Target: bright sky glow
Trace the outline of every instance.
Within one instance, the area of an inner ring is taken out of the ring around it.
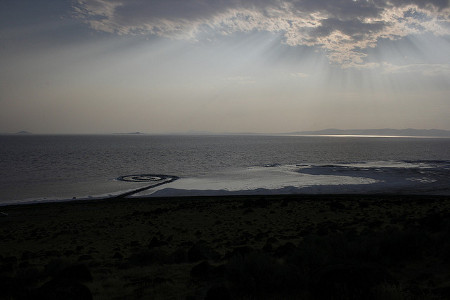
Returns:
[[[180,1],[164,0],[42,0],[2,0],[0,7],[0,133],[26,130],[38,133],[99,133],[140,131],[150,133],[201,131],[222,132],[263,132],[270,133],[331,128],[397,128],[450,129],[450,3],[445,0],[187,0]]]

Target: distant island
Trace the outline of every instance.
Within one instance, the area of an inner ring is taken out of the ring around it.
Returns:
[[[127,133],[115,133],[113,134],[120,135],[142,135],[145,133],[139,132],[129,132]]]
[[[333,129],[327,129],[315,131],[301,131],[288,133],[288,134],[303,135],[358,135],[381,136],[416,136],[439,137],[450,137],[450,131],[446,130],[430,129],[429,130],[423,129],[394,129],[386,128],[384,129],[353,129],[349,130]]]

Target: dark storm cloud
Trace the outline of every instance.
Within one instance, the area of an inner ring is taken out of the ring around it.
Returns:
[[[379,15],[383,10],[383,5],[378,4],[376,3],[382,1],[362,1],[342,0],[328,1],[300,0],[298,1],[292,1],[294,7],[300,11],[316,12],[320,12],[325,13],[335,18],[344,19],[350,19],[356,17],[360,18],[363,17],[375,17]]]
[[[313,34],[316,36],[324,36],[328,35],[334,31],[339,31],[349,36],[356,37],[360,37],[381,31],[383,30],[386,25],[384,22],[365,23],[357,19],[342,20],[335,18],[329,18],[323,20],[320,26],[315,29]]]
[[[228,3],[224,5],[220,3],[222,1],[211,1],[207,3],[203,1],[182,1],[184,0],[167,1],[161,0],[151,1],[151,6],[148,2],[135,0],[133,1],[129,1],[124,5],[117,7],[115,13],[124,19],[131,20],[138,22],[147,21],[152,18],[162,18],[172,20],[182,19],[193,20],[206,17],[207,18],[219,11],[233,7],[232,3]]]
[[[188,20],[203,19],[207,18],[231,9],[252,9],[256,10],[279,6],[278,1],[269,0],[265,1],[259,1],[255,0],[251,1],[227,0],[174,0],[170,1],[164,0],[155,0],[149,1],[134,0],[123,2],[117,8],[116,13],[124,18],[144,20],[151,18],[182,19]]]
[[[343,64],[361,63],[365,55],[363,50],[375,46],[380,38],[394,39],[422,32],[430,32],[437,35],[449,35],[450,14],[449,1],[439,0],[283,0],[157,0],[150,1],[137,0],[79,0],[75,6],[78,16],[84,19],[93,29],[120,34],[153,34],[175,38],[195,39],[205,31],[227,34],[238,32],[265,31],[278,33],[284,36],[285,43],[292,45],[303,45],[319,47],[327,53],[331,61]]]
[[[416,5],[420,8],[428,8],[432,6],[440,10],[450,7],[450,2],[447,0],[392,0],[386,2],[391,3],[392,6],[409,5]]]

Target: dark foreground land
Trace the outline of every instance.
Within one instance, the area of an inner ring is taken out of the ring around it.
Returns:
[[[0,216],[0,299],[268,299],[450,299],[450,197],[428,196],[347,195],[305,196],[291,196],[211,197],[152,199],[122,199],[1,207],[0,211],[7,214]]]

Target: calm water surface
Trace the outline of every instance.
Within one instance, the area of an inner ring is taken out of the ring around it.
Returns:
[[[373,175],[364,174],[364,169],[373,169],[384,163],[397,169],[419,167],[426,171],[435,170],[440,180],[447,175],[450,159],[450,139],[432,138],[397,138],[290,136],[167,136],[133,135],[0,135],[0,203],[17,202],[32,199],[66,199],[113,194],[118,192],[137,188],[146,184],[115,181],[118,176],[133,174],[166,174],[180,176],[186,190],[187,179],[214,177],[217,182],[221,178],[231,183],[234,176],[239,177],[240,170],[248,176],[260,177],[262,184],[259,188],[275,188],[268,183],[277,171],[279,175],[301,171],[304,180],[313,178],[318,175],[329,176],[332,168],[347,172],[340,177],[359,177],[355,172],[360,171],[361,177],[374,179]],[[248,171],[260,167],[269,172],[254,172],[250,176]],[[221,185],[221,189],[234,190],[225,185]],[[286,177],[286,187],[293,178]],[[293,170],[291,166],[296,166],[301,169]],[[424,181],[432,175],[426,174]],[[249,185],[246,190],[252,189],[253,185]],[[290,166],[288,173],[285,166]],[[324,174],[316,174],[317,170]],[[277,177],[276,181],[284,181]],[[348,184],[342,179],[342,184]],[[319,185],[326,185],[323,181]],[[194,189],[203,189],[198,186]]]

